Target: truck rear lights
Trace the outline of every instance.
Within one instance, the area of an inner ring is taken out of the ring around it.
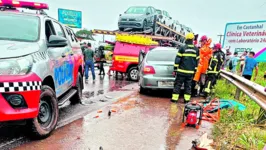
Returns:
[[[0,6],[8,7],[21,8],[25,8],[38,10],[49,9],[48,5],[44,3],[39,3],[26,1],[10,0],[0,0]]]
[[[151,66],[145,66],[143,70],[143,73],[146,74],[155,74],[155,71],[153,67]]]
[[[6,100],[11,106],[11,107],[16,108],[27,108],[27,105],[22,95],[18,94],[10,94],[4,93],[2,94],[3,96]]]

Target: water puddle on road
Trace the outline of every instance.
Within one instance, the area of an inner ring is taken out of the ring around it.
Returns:
[[[136,93],[120,99],[112,104],[105,107],[100,110],[93,112],[78,120],[55,131],[55,133],[50,137],[42,141],[34,141],[16,149],[25,149],[30,150],[36,148],[38,145],[38,149],[71,149],[84,150],[82,149],[98,150],[101,146],[104,150],[115,149],[123,149],[130,150],[143,149],[148,150],[159,149],[161,150],[188,149],[192,146],[191,142],[205,130],[201,129],[197,130],[193,128],[181,128],[183,109],[184,105],[180,103],[176,104],[170,102],[168,98],[164,98],[139,95],[137,91]],[[209,125],[207,125],[202,129],[208,129]]]

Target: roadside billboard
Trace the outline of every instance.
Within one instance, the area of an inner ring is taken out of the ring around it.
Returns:
[[[245,51],[252,51],[259,55],[266,47],[266,21],[254,21],[252,22],[243,22],[227,23],[225,29],[224,36],[223,47],[230,47],[230,51],[233,52],[237,52],[240,54],[244,52]]]
[[[82,28],[82,12],[80,11],[73,10],[63,9],[59,8],[58,11],[58,20],[59,22],[68,26],[72,28]]]

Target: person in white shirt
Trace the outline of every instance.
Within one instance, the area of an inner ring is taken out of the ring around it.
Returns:
[[[248,56],[247,57],[248,52],[247,51],[243,51],[245,52],[241,55],[240,68],[240,73],[244,72],[243,71],[243,68],[245,64],[245,60]]]

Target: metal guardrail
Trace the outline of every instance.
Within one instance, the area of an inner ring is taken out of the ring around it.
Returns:
[[[259,122],[266,120],[266,92],[264,91],[264,87],[260,85],[246,79],[238,75],[222,70],[221,72],[221,76],[236,86],[237,88],[235,95],[235,98],[239,100],[241,91],[245,93],[247,95],[258,104],[261,108],[261,114],[258,119]],[[226,86],[225,84],[224,86]]]

